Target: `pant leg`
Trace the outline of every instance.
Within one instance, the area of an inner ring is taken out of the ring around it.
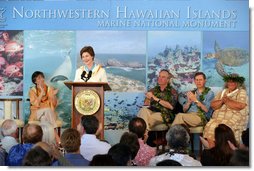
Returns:
[[[157,112],[154,112],[147,108],[143,107],[139,112],[137,116],[143,119],[144,119],[145,123],[146,121],[147,129],[150,131],[152,127],[158,124],[164,123],[163,122],[163,118],[161,117],[161,113]]]
[[[201,125],[202,121],[200,117],[199,117],[197,113],[181,113],[177,114],[172,124],[172,126],[178,124],[184,124],[188,126],[194,127],[200,125]]]
[[[149,124],[150,128],[154,127],[155,125],[162,124],[163,123],[163,119],[160,112],[154,112],[156,113],[152,113],[150,116],[149,120]]]
[[[152,111],[145,107],[142,107],[138,113],[137,116],[143,119],[144,119],[145,122],[147,126],[147,129],[150,130],[149,123],[149,119],[152,113]]]
[[[37,111],[37,119],[41,121],[45,121],[49,122],[55,129],[57,126],[54,112],[49,108],[43,108],[45,109],[41,109]]]

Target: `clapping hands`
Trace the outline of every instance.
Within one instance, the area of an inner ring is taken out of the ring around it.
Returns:
[[[148,98],[150,100],[154,98],[154,94],[152,92],[148,92],[145,94],[146,98]]]
[[[188,94],[187,95],[188,101],[193,102],[195,102],[197,99],[194,93],[190,91],[186,93]]]

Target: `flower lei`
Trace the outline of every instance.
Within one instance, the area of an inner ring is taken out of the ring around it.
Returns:
[[[168,125],[168,124],[173,122],[175,116],[172,112],[172,111],[164,107],[158,103],[153,101],[152,102],[152,106],[153,106],[160,110],[160,111],[163,121],[164,124]],[[160,89],[160,87],[159,85],[155,86],[153,90],[154,90],[153,93],[156,97],[160,98],[166,101],[172,102],[172,97],[171,93],[172,87],[168,84],[164,91],[165,92],[167,93],[162,93]]]
[[[199,117],[200,117],[203,124],[204,126],[207,121],[205,114],[205,113],[202,109],[202,108],[197,106],[198,110],[198,112],[197,112]],[[212,88],[207,87],[206,86],[204,90],[201,94],[200,96],[199,94],[199,99],[201,103],[205,100],[205,97],[211,89]],[[195,93],[197,89],[196,89],[192,91],[194,92],[192,93]]]

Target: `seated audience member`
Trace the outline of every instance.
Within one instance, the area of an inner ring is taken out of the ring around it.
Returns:
[[[40,147],[44,150],[51,156],[52,160],[52,164],[56,163],[57,160],[59,164],[61,166],[72,166],[72,164],[64,158],[62,154],[59,150],[57,146],[54,144],[49,145],[48,143],[42,141],[37,143],[32,147],[40,146],[38,147]]]
[[[130,147],[132,155],[131,159],[132,159],[132,165],[136,165],[136,164],[133,160],[134,160],[139,150],[140,146],[139,142],[138,137],[135,133],[130,132],[126,132],[121,136],[120,141],[120,143],[123,144],[128,145]]]
[[[44,149],[39,146],[37,146],[32,148],[26,153],[26,154],[23,160],[22,165],[25,166],[51,166],[52,160],[50,156]]]
[[[80,149],[81,141],[79,132],[75,129],[71,128],[67,128],[62,134],[60,138],[61,142],[61,146],[64,148],[67,153],[65,153],[64,158],[68,160],[73,166],[87,166],[89,165],[89,161],[84,158],[80,153]],[[57,162],[53,165],[62,165],[58,162]]]
[[[165,159],[167,160],[164,160],[160,162],[157,163],[156,166],[182,166],[181,163],[178,162],[174,160],[169,159]]]
[[[146,97],[144,103],[145,107],[142,107],[137,116],[144,119],[147,129],[150,131],[152,127],[153,127],[159,124],[166,123],[164,124],[172,123],[174,119],[175,115],[173,112],[173,110],[177,102],[177,92],[170,84],[170,79],[173,77],[171,73],[167,70],[164,69],[159,72],[158,83],[158,85],[157,85],[146,93]],[[146,107],[149,106],[149,108]]]
[[[239,144],[242,131],[246,128],[248,122],[249,112],[248,98],[247,93],[244,86],[244,82],[245,78],[240,76],[237,74],[224,75],[223,79],[225,82],[225,89],[218,93],[212,101],[211,106],[214,110],[212,117],[206,125],[204,129],[204,138],[206,138],[211,145],[212,145],[215,140],[214,133],[215,133],[214,129],[220,124],[224,124],[231,128]]]
[[[94,155],[99,154],[107,154],[109,149],[110,149],[111,145],[106,142],[100,141],[95,135],[97,131],[99,126],[99,122],[97,118],[93,115],[85,115],[81,117],[82,130],[83,134],[81,138],[81,141],[80,152],[83,157],[88,160],[91,161]]]
[[[144,141],[143,139],[146,139],[147,134],[146,129],[146,124],[144,120],[142,118],[136,117],[137,118],[133,118],[129,123],[128,127],[129,131],[137,135],[138,137],[139,145],[140,147],[138,152],[133,162],[139,166],[147,166],[149,163],[150,159],[156,155],[156,149],[147,145]]]
[[[215,146],[209,149],[204,149],[201,156],[201,160],[202,165],[207,166],[225,166],[229,165],[230,158],[232,157],[233,153],[234,150],[231,149],[228,143],[229,140],[234,146],[237,146],[237,142],[234,135],[233,131],[227,125],[223,124],[219,124],[215,129]]]
[[[114,161],[117,167],[118,166],[131,166],[131,151],[130,147],[124,144],[119,143],[114,145],[109,149],[108,154],[109,155],[110,155]]]
[[[188,154],[188,149],[189,145],[190,137],[187,131],[183,126],[179,125],[175,125],[171,127],[167,133],[166,136],[167,142],[168,140],[169,151],[165,153],[158,156],[153,157],[150,161],[149,165],[152,166],[156,166],[157,163],[162,161],[168,159],[174,160],[178,162],[183,166],[201,166],[201,163],[193,158]]]
[[[5,149],[6,152],[9,153],[10,148],[13,146],[18,144],[17,140],[16,140],[18,132],[17,125],[15,121],[10,119],[5,120],[2,124],[1,129],[1,130],[3,137],[1,140],[2,148]]]
[[[238,149],[234,150],[234,151],[229,163],[230,166],[250,166],[249,163],[249,151],[247,150]]]
[[[205,125],[207,121],[208,120],[209,120],[212,113],[212,109],[210,107],[210,103],[213,98],[214,98],[214,94],[212,90],[208,87],[205,87],[206,81],[206,75],[202,72],[197,72],[194,77],[194,82],[196,86],[197,87],[193,90],[188,92],[186,101],[184,102],[183,109],[184,113],[181,113],[177,114],[172,124],[172,126],[176,124],[184,124],[189,127],[195,127],[201,125]]]
[[[45,142],[41,141],[39,142],[37,142],[33,147],[39,146],[40,147],[44,150],[51,156],[53,157],[53,146],[52,146]]]
[[[0,166],[5,166],[5,161],[7,154],[5,150],[0,146]]]
[[[29,121],[39,120],[40,121],[49,122],[54,128],[58,127],[57,126],[56,122],[57,116],[57,114],[55,110],[58,104],[58,100],[56,94],[58,93],[58,89],[56,89],[46,84],[45,79],[44,73],[40,71],[35,71],[32,75],[31,79],[34,84],[34,85],[29,91],[30,105],[30,109],[31,113],[29,117]],[[55,138],[57,143],[59,143],[59,137],[55,128],[54,132]]]
[[[7,155],[6,165],[11,166],[20,166],[22,165],[22,161],[27,152],[31,149],[34,144],[42,140],[43,133],[41,128],[39,125],[33,124],[26,124],[23,129],[23,134],[22,136],[23,140],[23,144],[18,144],[12,147],[9,152],[8,157]]]
[[[95,155],[89,165],[90,166],[116,166],[116,164],[112,158],[109,154],[97,154],[99,155]]]

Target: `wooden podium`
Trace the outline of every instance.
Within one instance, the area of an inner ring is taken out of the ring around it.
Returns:
[[[80,120],[83,114],[79,112],[75,106],[75,98],[79,93],[84,91],[87,90],[91,90],[99,95],[100,101],[100,105],[98,111],[91,115],[95,115],[99,121],[100,125],[101,123],[103,127],[100,137],[102,139],[104,139],[104,91],[108,91],[111,90],[111,89],[108,84],[109,83],[101,82],[64,82],[64,83],[68,88],[72,90],[72,118],[71,127],[75,129],[80,122]]]

